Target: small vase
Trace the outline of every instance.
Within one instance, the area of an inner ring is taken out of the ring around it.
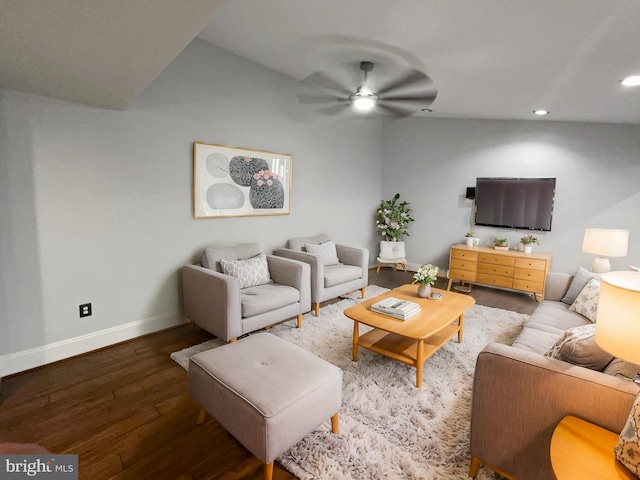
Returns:
[[[531,253],[532,251],[532,245],[528,244],[525,244],[523,247],[524,254],[525,253]]]
[[[427,284],[421,284],[418,286],[418,290],[417,292],[419,297],[424,298],[428,298],[431,294],[431,285]]]
[[[469,246],[473,246],[474,241],[473,237],[466,237],[466,245]]]

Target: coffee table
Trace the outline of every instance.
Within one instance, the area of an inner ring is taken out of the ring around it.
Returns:
[[[345,310],[343,314],[354,320],[353,341],[353,360],[358,361],[358,347],[362,347],[399,361],[416,368],[416,385],[419,389],[422,385],[423,363],[457,333],[459,344],[463,338],[464,313],[475,303],[473,297],[448,291],[432,288],[432,290],[442,294],[440,301],[417,297],[417,285],[408,284],[397,288]],[[393,297],[419,303],[422,309],[420,313],[406,320],[399,320],[390,316],[371,311],[371,305],[387,297]],[[373,327],[373,330],[359,336],[359,323]]]

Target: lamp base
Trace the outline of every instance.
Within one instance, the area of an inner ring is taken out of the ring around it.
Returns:
[[[601,256],[594,259],[592,266],[592,271],[595,273],[605,273],[611,271],[611,265],[609,259],[606,257]]]

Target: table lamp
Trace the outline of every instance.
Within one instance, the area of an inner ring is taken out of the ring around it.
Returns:
[[[600,279],[600,289],[596,317],[596,330],[595,339],[597,344],[615,357],[622,359],[637,365],[640,363],[640,272],[626,272],[618,271],[603,274]],[[616,458],[639,477],[640,475],[640,433],[638,424],[636,419],[640,416],[640,394],[635,401],[626,424],[621,433],[619,442],[614,449]]]
[[[585,231],[582,248],[582,252],[594,254],[600,256],[593,260],[592,271],[596,273],[603,273],[608,272],[612,269],[608,257],[622,257],[627,255],[627,251],[629,235],[629,230],[619,229],[609,229],[587,228]]]

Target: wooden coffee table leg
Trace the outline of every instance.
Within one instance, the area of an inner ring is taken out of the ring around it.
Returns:
[[[417,346],[416,372],[416,387],[421,389],[422,384],[422,380],[424,357],[424,341],[419,339]]]
[[[458,321],[459,325],[458,338],[458,343],[462,343],[463,339],[464,316],[464,315],[465,314],[461,314]]]
[[[354,321],[353,340],[353,351],[352,358],[353,356],[353,361],[357,361],[358,357],[358,349],[359,327],[359,323],[358,321]]]

